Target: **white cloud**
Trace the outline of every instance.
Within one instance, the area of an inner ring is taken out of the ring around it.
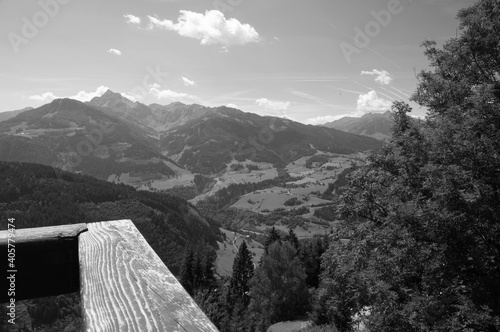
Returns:
[[[46,102],[48,102],[58,98],[59,97],[55,96],[52,92],[47,92],[40,95],[37,95],[29,96],[29,99]]]
[[[158,99],[192,99],[195,97],[186,93],[178,92],[177,92],[167,89],[162,89],[157,83],[150,85],[148,93]]]
[[[76,95],[70,96],[55,96],[52,92],[48,92],[38,95],[29,96],[29,99],[47,102],[60,98],[68,98],[78,100],[83,102],[88,101],[95,97],[100,96],[105,93],[108,89],[108,87],[100,86],[93,92],[80,91]]]
[[[202,45],[206,45],[219,44],[227,46],[234,45],[242,45],[259,41],[259,35],[253,27],[248,24],[243,24],[234,18],[226,19],[223,13],[217,10],[206,11],[205,14],[198,13],[185,10],[181,10],[178,19],[178,23],[174,23],[169,20],[161,20],[152,16],[148,16],[149,22],[149,29],[158,28],[176,32],[183,37],[193,38],[199,40]]]
[[[113,48],[112,48],[108,50],[108,54],[109,53],[120,56],[122,53],[121,51]]]
[[[287,101],[288,102],[280,101],[273,101],[266,98],[261,98],[255,101],[257,105],[266,109],[274,111],[285,111],[290,107],[291,103]]]
[[[385,70],[380,70],[374,69],[371,71],[362,71],[361,74],[364,75],[378,75],[375,79],[375,81],[382,85],[388,85],[392,82],[393,78],[391,77],[389,72]]]
[[[170,99],[174,100],[185,99],[194,99],[195,97],[189,94],[180,92],[173,91],[168,89],[163,89],[159,84],[155,83],[151,84],[147,87],[147,95],[141,94],[121,93],[121,95],[130,100],[135,102],[144,98],[148,97],[152,97],[158,99]],[[92,92],[80,91],[76,95],[70,96],[56,96],[51,92],[47,92],[39,95],[35,95],[29,96],[29,99],[45,102],[49,102],[55,99],[64,98],[69,98],[81,101],[88,101],[95,97],[100,96],[105,93],[109,87],[101,86],[96,89],[97,90]]]
[[[127,19],[127,23],[132,24],[139,24],[141,23],[141,19],[139,17],[129,14],[127,14],[123,17]]]
[[[365,114],[364,113],[359,111],[352,113],[348,113],[337,115],[333,115],[319,116],[312,118],[308,119],[303,123],[307,124],[316,125],[324,124],[330,122],[335,121],[344,117],[360,117]]]
[[[131,94],[125,93],[120,93],[122,96],[130,100],[131,101],[135,102],[138,101],[139,98],[138,97]]]
[[[382,98],[377,95],[376,91],[371,91],[365,94],[359,95],[357,102],[357,110],[361,112],[383,112],[387,111],[391,109],[392,102],[386,99]]]
[[[94,92],[89,92],[81,91],[76,94],[76,95],[68,97],[69,98],[79,100],[83,102],[84,101],[88,101],[95,97],[101,96],[103,94],[108,90],[108,87],[103,86],[99,86]]]
[[[181,77],[182,80],[186,86],[193,86],[197,84],[193,81],[185,77]]]
[[[231,104],[227,104],[226,107],[231,108],[238,109],[238,106],[234,104],[230,103]]]

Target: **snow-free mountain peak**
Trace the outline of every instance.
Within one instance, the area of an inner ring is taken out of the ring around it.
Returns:
[[[381,140],[387,140],[391,134],[391,128],[393,123],[392,112],[388,111],[384,113],[369,113],[365,114],[361,117],[344,117],[335,121],[324,124],[323,126],[361,135],[367,136]]]

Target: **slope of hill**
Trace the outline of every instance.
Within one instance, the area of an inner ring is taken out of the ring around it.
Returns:
[[[33,162],[56,166],[63,169],[88,174],[105,180],[111,175],[116,174],[147,175],[151,177],[175,176],[175,172],[167,165],[168,160],[162,156],[154,140],[149,137],[141,128],[125,122],[115,116],[107,114],[93,107],[72,99],[57,99],[50,103],[33,110],[24,112],[12,118],[0,123],[0,159],[7,161],[20,161]]]
[[[157,122],[157,129],[160,131],[168,131],[178,126],[186,124],[188,121],[197,119],[207,114],[213,113],[215,109],[196,104],[188,105],[179,102],[175,102],[168,105],[151,104],[149,107],[156,116]]]
[[[157,125],[156,117],[149,107],[139,102],[133,102],[119,94],[111,91],[112,90],[107,90],[101,97],[95,97],[90,101],[85,103],[88,105],[98,109],[109,115],[115,116],[126,122],[140,127],[147,132],[154,133],[156,129]]]
[[[216,248],[219,234],[218,226],[201,217],[197,209],[183,199],[165,194],[138,191],[128,186],[114,184],[86,176],[65,172],[51,167],[35,164],[11,162],[0,162],[0,219],[16,218],[16,228],[40,227],[65,224],[82,223],[121,219],[131,219],[160,257],[174,273],[178,273],[184,248],[189,245],[207,243]],[[7,224],[3,223],[0,229],[5,229]]]
[[[373,113],[366,114],[361,117],[345,117],[335,121],[323,124],[322,126],[356,134],[367,136],[381,140],[387,140],[391,134],[391,127],[393,123],[392,114],[389,110],[383,114]]]
[[[31,107],[27,107],[25,108],[20,110],[1,112],[0,115],[0,122],[5,121],[9,119],[14,117],[19,114],[26,111],[34,109]]]
[[[325,127],[313,126],[274,117],[256,115],[225,107],[217,107],[214,111],[192,120],[165,133],[161,138],[161,148],[167,156],[175,160],[190,171],[206,174],[215,174],[226,169],[227,164],[234,159],[241,161],[249,160],[284,165],[305,155],[311,155],[319,151],[346,154],[362,151],[380,149],[381,143],[377,140]]]

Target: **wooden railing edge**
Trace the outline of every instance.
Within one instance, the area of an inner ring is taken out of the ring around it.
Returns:
[[[10,241],[15,247],[14,269],[8,268],[16,271],[15,292],[15,301],[19,300],[64,294],[79,291],[82,299],[82,313],[85,331],[107,331],[111,332],[132,331],[171,331],[208,332],[219,331],[202,311],[142,236],[130,219],[103,222],[0,231],[0,248],[4,248],[6,253]],[[0,303],[10,302],[6,292],[0,299]],[[10,281],[6,279],[7,288]]]
[[[130,219],[110,221],[88,224],[89,231],[81,235],[79,240],[81,293],[86,331],[139,331],[175,331],[210,332],[218,330],[202,311],[146,241]]]

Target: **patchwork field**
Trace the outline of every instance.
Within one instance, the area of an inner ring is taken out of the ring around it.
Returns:
[[[237,202],[232,205],[233,208],[245,209],[260,213],[265,213],[280,209],[290,210],[305,207],[309,208],[310,212],[303,215],[303,217],[309,217],[313,215],[315,209],[319,208],[318,205],[325,205],[332,202],[322,199],[321,195],[328,187],[328,185],[336,181],[339,174],[354,163],[359,164],[364,163],[365,156],[361,154],[349,155],[340,155],[321,152],[314,156],[320,156],[325,161],[321,163],[309,161],[309,167],[306,166],[308,162],[313,156],[307,156],[299,159],[287,165],[285,170],[293,177],[301,179],[287,183],[287,188],[279,187],[275,187],[257,191],[242,196]],[[287,206],[286,202],[295,197],[297,204]]]
[[[277,177],[278,175],[277,169],[273,167],[273,165],[269,163],[260,163],[247,160],[241,163],[234,160],[228,165],[226,172],[216,178],[216,183],[210,191],[202,195],[196,197],[189,202],[195,204],[200,200],[202,200],[222,189],[227,187],[232,184],[251,183],[259,182]],[[239,170],[234,170],[238,164],[244,167]],[[257,168],[254,170],[249,170],[248,165],[252,168]]]
[[[290,321],[286,322],[281,322],[274,324],[268,328],[267,332],[298,332],[303,330],[312,325],[313,324],[309,321]]]

